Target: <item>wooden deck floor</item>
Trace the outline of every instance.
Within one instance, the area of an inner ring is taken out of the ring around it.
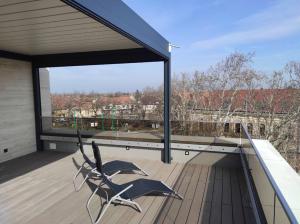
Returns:
[[[228,168],[216,166],[206,166],[199,164],[186,164],[174,163],[169,166],[158,161],[142,160],[137,160],[136,163],[142,167],[150,174],[149,178],[162,180],[173,187],[185,198],[181,200],[159,196],[144,196],[136,200],[144,211],[140,213],[130,207],[122,205],[114,205],[109,208],[101,223],[181,223],[254,223],[253,216],[243,175],[240,169]],[[65,224],[76,223],[80,224],[91,223],[85,206],[87,200],[97,183],[92,181],[85,185],[80,192],[74,192],[72,178],[82,161],[79,153],[67,154],[44,152],[42,153],[35,153],[24,157],[0,164],[0,223],[47,224]],[[135,174],[120,174],[113,179],[117,183],[124,183],[143,176]],[[101,208],[101,196],[99,195],[92,203],[93,212],[96,216]],[[108,160],[113,158],[103,158]]]

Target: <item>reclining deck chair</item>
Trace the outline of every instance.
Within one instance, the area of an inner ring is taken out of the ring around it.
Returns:
[[[90,217],[93,224],[97,224],[103,216],[111,203],[117,203],[122,204],[127,203],[128,205],[132,205],[136,207],[139,212],[143,212],[139,204],[133,200],[139,197],[152,193],[160,193],[167,196],[172,196],[182,200],[183,198],[176,192],[168,186],[161,181],[146,179],[138,179],[124,184],[120,184],[113,183],[109,177],[103,173],[104,169],[104,165],[102,165],[102,162],[99,149],[95,142],[92,142],[92,145],[95,159],[96,167],[96,171],[103,177],[100,183],[92,194],[88,200],[87,205],[87,209]],[[101,211],[101,212],[96,220],[93,219],[89,206],[89,205],[96,192],[100,189],[105,192],[106,196],[106,200],[107,204],[105,206]],[[102,185],[105,185],[112,191],[113,195],[108,201],[108,195],[107,191],[103,189]]]
[[[95,172],[96,170],[96,164],[90,160],[88,156],[84,152],[81,134],[79,130],[77,130],[77,134],[79,145],[80,150],[84,159],[83,163],[74,176],[73,181],[75,191],[79,191],[88,178],[92,175],[95,175],[99,177],[99,172]],[[148,174],[142,169],[135,164],[131,162],[122,161],[118,160],[114,160],[103,164],[103,172],[107,177],[111,179],[113,176],[119,173],[130,172],[139,172],[146,176],[148,176]],[[89,171],[86,175],[84,179],[77,189],[76,184],[76,179],[85,165],[88,165]]]

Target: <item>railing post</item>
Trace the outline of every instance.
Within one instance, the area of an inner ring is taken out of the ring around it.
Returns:
[[[171,163],[171,152],[170,137],[171,133],[170,126],[170,105],[171,85],[171,63],[170,59],[164,61],[164,150],[162,154],[163,159],[162,157],[163,162],[167,163]]]
[[[40,84],[40,80],[39,67],[35,66],[34,62],[33,64],[32,62],[32,73],[33,91],[34,103],[35,121],[36,143],[37,151],[42,151],[43,149],[42,140],[41,142],[40,136],[42,132],[42,122],[41,99]]]

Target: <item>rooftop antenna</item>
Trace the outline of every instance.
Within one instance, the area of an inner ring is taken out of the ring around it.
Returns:
[[[181,47],[170,43],[169,44],[169,52],[171,52],[173,48],[179,48]]]

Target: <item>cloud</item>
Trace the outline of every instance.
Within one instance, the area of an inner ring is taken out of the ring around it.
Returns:
[[[211,6],[215,6],[214,7],[222,5],[224,2],[224,0],[215,0],[211,1]]]
[[[197,41],[191,45],[195,48],[210,49],[224,46],[226,47],[234,45],[245,44],[274,40],[286,37],[300,32],[300,16],[298,10],[300,6],[299,1],[289,0],[290,1],[280,2],[270,7],[266,10],[245,18],[237,22],[236,23],[235,31],[228,33],[224,34],[220,36],[209,39]]]
[[[277,1],[268,8],[259,12],[244,18],[238,21],[237,21],[236,25],[240,25],[245,27],[249,26],[266,25],[276,25],[278,22],[288,20],[293,18],[299,16],[299,10],[300,4],[299,0],[280,0],[282,1]]]

